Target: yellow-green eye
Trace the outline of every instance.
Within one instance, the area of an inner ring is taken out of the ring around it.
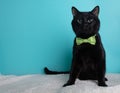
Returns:
[[[88,19],[87,21],[88,23],[92,23],[93,21],[93,19]]]
[[[80,24],[82,24],[82,20],[80,19],[79,19],[76,21]]]

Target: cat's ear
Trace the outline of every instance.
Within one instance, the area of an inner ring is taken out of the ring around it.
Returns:
[[[72,7],[72,12],[73,16],[76,16],[77,15],[79,11],[74,7]]]
[[[94,15],[98,16],[99,14],[99,6],[97,6],[91,11]]]

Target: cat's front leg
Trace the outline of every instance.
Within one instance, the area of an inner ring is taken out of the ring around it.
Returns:
[[[98,86],[101,86],[106,87],[107,85],[105,82],[105,68],[106,70],[105,63],[105,59],[104,59],[99,62],[98,63]]]
[[[78,65],[77,61],[73,60],[72,65],[72,66],[70,74],[69,79],[66,84],[63,85],[63,87],[67,86],[72,85],[76,82],[75,81],[79,74],[80,68],[79,63]]]

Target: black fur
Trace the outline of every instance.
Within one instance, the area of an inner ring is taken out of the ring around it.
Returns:
[[[49,70],[46,66],[44,69],[44,70],[46,74],[52,74],[50,75],[55,74],[68,74],[69,72],[70,71],[62,72],[53,71]]]
[[[81,80],[89,80],[87,79],[94,80],[98,80],[98,85],[101,86],[107,86],[105,82],[105,80],[108,80],[105,78],[106,66],[106,62],[105,51],[103,47],[99,33],[100,21],[98,17],[99,13],[99,6],[96,6],[92,11],[88,12],[82,12],[78,11],[75,7],[72,7],[72,11],[73,17],[72,23],[73,31],[75,32],[76,36],[74,40],[73,51],[73,56],[69,79],[65,85],[64,83],[64,87],[70,85],[74,84],[77,77],[78,78]],[[76,37],[79,37],[85,39],[90,37],[94,35],[97,35],[95,36],[96,40],[96,44],[94,45],[92,45],[88,43],[84,43],[80,45],[77,45],[76,42]],[[65,74],[70,72],[61,72],[51,71],[46,68],[45,69],[45,73],[48,74]]]

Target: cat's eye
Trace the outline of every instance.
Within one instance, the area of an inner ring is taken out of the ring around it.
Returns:
[[[82,20],[80,19],[79,19],[76,21],[80,24],[82,24]]]
[[[92,23],[93,21],[93,19],[88,19],[87,21],[88,23]]]

